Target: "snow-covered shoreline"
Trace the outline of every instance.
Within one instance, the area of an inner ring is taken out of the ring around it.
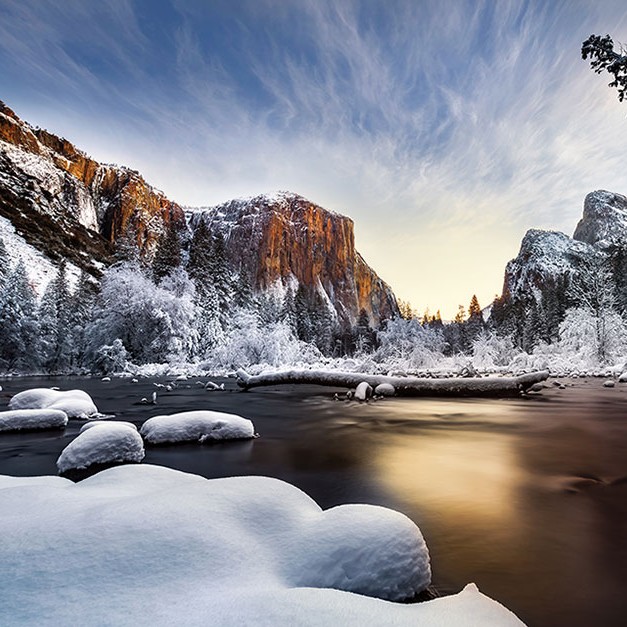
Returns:
[[[246,477],[210,480],[157,466],[129,465],[109,469],[76,484],[58,477],[0,477],[0,511],[11,513],[0,517],[0,562],[0,584],[4,593],[0,622],[13,625],[104,624],[205,625],[209,616],[215,625],[409,625],[422,624],[522,626],[514,614],[470,585],[458,594],[408,606],[382,599],[404,599],[430,582],[428,552],[418,528],[402,514],[376,506],[346,505],[323,511],[302,491],[277,479]]]

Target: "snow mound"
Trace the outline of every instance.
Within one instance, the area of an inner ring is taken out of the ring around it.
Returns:
[[[108,420],[106,421],[94,420],[84,424],[80,429],[79,434],[84,432],[94,427],[105,425],[120,425],[128,427],[138,432],[137,426],[133,423],[125,421],[112,421]]]
[[[372,394],[372,388],[367,382],[363,381],[357,385],[354,396],[357,400],[364,401],[368,399]]]
[[[17,409],[19,410],[6,411],[0,412],[0,431],[12,431],[42,429],[63,428],[67,425],[68,417],[66,413],[60,410],[54,409]]]
[[[431,580],[429,554],[424,540],[418,528],[413,522],[402,514],[385,508],[369,505],[344,505],[328,510],[311,522],[296,540],[296,554],[303,558],[291,564],[292,578],[299,587],[330,587],[393,600],[402,600],[427,587]]]
[[[124,463],[139,463],[144,457],[145,453],[142,439],[136,428],[132,428],[123,424],[109,422],[100,424],[97,428],[88,429],[79,434],[62,452],[57,461],[57,467],[60,473],[65,473],[70,470],[85,469],[95,464]]]
[[[9,403],[9,409],[57,409],[66,413],[69,418],[85,418],[97,414],[98,410],[89,395],[85,392],[81,390],[76,390],[62,391],[46,388],[36,388],[21,392],[12,397]]]
[[[374,390],[375,395],[382,396],[391,397],[395,395],[396,391],[393,385],[388,383],[383,383],[376,386]]]
[[[218,625],[418,625],[495,626],[522,625],[512,613],[469,586],[461,594],[420,604],[404,605],[343,591],[357,580],[368,593],[399,598],[413,595],[428,579],[428,559],[420,531],[405,517],[380,507],[340,506],[324,512],[304,492],[279,480],[260,477],[242,477],[211,480],[148,464],[113,467],[76,484],[39,478],[15,483],[0,476],[0,511],[11,513],[0,518],[0,588],[3,592],[0,624],[106,624],[197,625],[210,623]],[[87,431],[79,437],[101,432],[99,428]]]
[[[253,438],[255,434],[253,423],[249,420],[234,414],[205,410],[199,410],[166,415],[156,416],[147,420],[141,427],[140,432],[146,441],[152,444],[184,442],[185,441],[198,441],[202,442],[214,440],[246,439]]]

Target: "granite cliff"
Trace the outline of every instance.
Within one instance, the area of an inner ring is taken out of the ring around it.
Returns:
[[[391,290],[366,263],[355,249],[353,222],[349,218],[324,209],[295,194],[282,193],[245,200],[235,200],[213,208],[184,211],[179,205],[148,184],[138,172],[121,166],[101,164],[88,156],[67,140],[23,121],[6,105],[0,101],[0,216],[8,219],[19,236],[55,263],[65,260],[97,277],[112,260],[113,247],[120,237],[132,233],[142,254],[149,259],[154,255],[158,242],[171,226],[182,235],[181,246],[185,246],[199,220],[205,220],[211,232],[223,234],[226,244],[226,253],[233,266],[245,271],[256,291],[270,290],[278,285],[303,286],[318,292],[339,323],[353,325],[363,309],[373,325],[398,313],[395,297]]]
[[[0,214],[11,221],[19,234],[29,243],[56,261],[67,259],[79,267],[97,276],[111,258],[112,245],[118,237],[133,228],[141,250],[147,254],[152,250],[168,223],[175,222],[183,229],[186,220],[181,208],[145,182],[138,172],[123,167],[99,164],[66,140],[25,123],[4,103],[0,102]]]
[[[392,291],[365,262],[355,248],[353,220],[325,209],[296,194],[284,191],[271,195],[261,195],[253,198],[234,200],[215,207],[195,210],[189,216],[190,227],[194,229],[202,219],[211,232],[220,232],[226,243],[226,251],[232,265],[241,269],[252,278],[257,289],[271,289],[279,284],[283,286],[305,285],[316,289],[325,301],[331,305],[340,323],[355,324],[362,310],[366,312],[371,323],[376,326],[384,319],[398,315],[396,299]]]

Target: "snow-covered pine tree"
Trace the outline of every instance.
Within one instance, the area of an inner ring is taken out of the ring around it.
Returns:
[[[195,321],[195,328],[197,339],[194,355],[202,359],[207,359],[215,346],[223,339],[224,331],[221,323],[220,310],[220,304],[216,287],[215,266],[213,258],[213,239],[205,221],[201,219],[194,231],[191,239],[187,271],[195,286],[195,294],[194,301],[196,306]]]
[[[40,360],[39,327],[36,312],[36,299],[35,294],[29,283],[25,267],[21,260],[8,274],[0,290],[0,368],[6,371],[31,372],[35,371],[39,368]]]
[[[580,268],[571,285],[570,296],[574,304],[574,308],[579,310],[578,316],[572,313],[572,308],[568,310],[564,322],[559,332],[562,339],[572,320],[579,320],[583,326],[584,321],[589,321],[589,325],[595,331],[589,341],[595,348],[597,362],[601,365],[608,363],[617,350],[616,341],[619,336],[623,337],[622,320],[617,310],[617,301],[614,277],[607,259],[602,256],[598,256]]]
[[[86,329],[91,317],[97,293],[97,289],[94,281],[86,272],[82,271],[80,275],[75,289],[71,296],[70,301],[69,331],[70,343],[71,364],[73,369],[86,365],[84,362],[85,356],[85,350],[87,342],[86,333]]]
[[[178,231],[175,224],[169,222],[164,232],[161,236],[157,246],[152,264],[152,272],[155,283],[158,283],[168,274],[181,265],[181,243],[179,238]]]
[[[0,287],[1,287],[7,275],[10,273],[11,269],[10,259],[3,239],[0,236]]]

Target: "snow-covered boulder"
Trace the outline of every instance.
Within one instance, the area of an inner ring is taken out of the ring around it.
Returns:
[[[97,414],[98,410],[90,396],[85,392],[81,390],[73,390],[63,391],[47,388],[36,388],[21,392],[12,397],[9,403],[9,409],[57,409],[66,413],[69,418],[85,418]]]
[[[245,439],[253,438],[255,434],[253,423],[249,420],[234,414],[207,410],[198,410],[167,415],[156,416],[147,420],[141,427],[140,432],[146,441],[151,444],[174,443],[188,441],[198,441],[202,442],[220,440]]]
[[[423,538],[415,524],[402,514],[385,508],[369,505],[344,505],[330,509],[310,523],[296,541],[296,553],[303,559],[297,559],[291,565],[291,577],[298,586],[335,588],[393,600],[403,600],[424,589],[430,584],[431,574],[428,551]],[[395,533],[392,542],[389,534],[393,528]]]
[[[615,383],[614,380],[607,380],[603,383],[603,387],[608,388],[613,388],[615,387]]]
[[[99,420],[94,420],[86,423],[80,428],[79,433],[83,433],[83,432],[92,428],[104,425],[119,425],[126,426],[138,432],[137,426],[133,423],[125,421]]]
[[[52,409],[19,409],[8,411],[0,412],[0,431],[15,431],[26,430],[63,428],[67,425],[68,417],[66,413],[60,410]]]
[[[86,469],[96,464],[135,463],[141,462],[145,455],[143,441],[136,428],[132,428],[123,424],[112,422],[100,423],[97,428],[89,428],[78,435],[62,452],[57,461],[57,467],[60,473],[66,473],[71,470]],[[94,425],[97,423],[88,423]]]
[[[372,388],[367,382],[363,381],[357,385],[356,390],[355,388],[354,398],[361,401],[365,401],[372,396]]]
[[[403,516],[382,508],[343,506],[324,511],[302,491],[279,480],[261,477],[241,477],[212,480],[150,465],[130,465],[109,469],[76,484],[40,477],[14,479],[0,477],[0,511],[12,514],[0,517],[0,588],[4,594],[0,610],[0,624],[32,624],[43,620],[47,625],[148,624],[154,627],[184,624],[247,625],[398,625],[440,625],[502,627],[523,625],[512,613],[469,585],[459,594],[409,606],[350,592],[352,580],[365,582],[369,593],[380,597],[412,595],[429,579],[423,539],[417,527]],[[344,569],[334,567],[334,554]],[[100,431],[92,428],[83,435]]]
[[[627,372],[622,372],[619,376],[618,378],[618,382],[621,383],[627,383]]]
[[[396,393],[394,386],[388,383],[383,383],[376,386],[374,390],[375,394],[380,396],[391,397],[395,395]]]

